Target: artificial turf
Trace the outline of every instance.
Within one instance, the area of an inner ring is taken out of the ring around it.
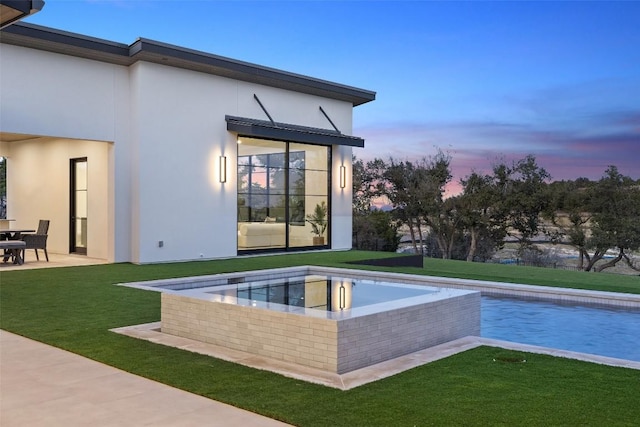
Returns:
[[[227,260],[138,266],[127,264],[0,272],[0,328],[68,350],[121,369],[293,424],[304,426],[523,425],[591,425],[595,426],[636,425],[640,415],[640,371],[487,347],[478,348],[348,391],[341,391],[288,378],[200,355],[119,335],[108,331],[112,328],[155,321],[160,319],[160,298],[158,293],[113,285],[123,282],[309,264],[351,268],[344,261],[387,256],[379,253],[351,251],[231,259]],[[401,268],[404,272],[568,287],[640,293],[640,278],[634,277],[426,259],[424,268]],[[374,270],[380,267],[357,266]]]

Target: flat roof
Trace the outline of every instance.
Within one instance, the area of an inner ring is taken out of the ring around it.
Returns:
[[[4,28],[0,33],[0,42],[13,45],[31,48],[121,65],[128,66],[138,61],[144,61],[196,71],[303,93],[349,102],[356,106],[375,100],[375,92],[250,63],[152,40],[140,38],[130,45],[110,41],[42,26],[20,22]]]

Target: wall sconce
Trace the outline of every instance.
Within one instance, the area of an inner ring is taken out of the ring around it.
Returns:
[[[339,307],[341,311],[345,309],[346,307],[346,292],[344,284],[342,281],[339,290]]]
[[[226,156],[220,156],[219,159],[219,179],[220,183],[225,183],[227,179],[227,167]]]
[[[339,170],[340,188],[344,189],[346,186],[346,167],[343,165],[341,165]]]
[[[353,305],[353,282],[349,279],[331,279],[328,280],[330,287],[329,295],[331,311],[335,312],[352,309]]]

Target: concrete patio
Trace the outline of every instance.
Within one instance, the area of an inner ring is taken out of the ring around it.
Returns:
[[[0,331],[0,426],[5,427],[57,427],[91,426],[96,427],[127,426],[152,426],[156,427],[183,426],[286,426],[281,422],[247,411],[140,377],[71,353],[4,331]]]
[[[10,262],[5,263],[0,260],[0,273],[6,271],[36,269],[62,267],[68,267],[89,265],[106,264],[110,263],[107,260],[87,257],[82,255],[68,254],[57,254],[49,252],[49,260],[48,263],[42,250],[39,251],[40,260],[37,260],[34,250],[27,250],[25,256],[25,262],[21,265],[16,265],[9,261]]]

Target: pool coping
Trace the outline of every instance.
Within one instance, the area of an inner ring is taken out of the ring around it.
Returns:
[[[350,274],[358,275],[370,279],[375,278],[376,280],[389,279],[406,281],[406,283],[436,286],[458,289],[464,289],[480,291],[483,296],[512,296],[524,299],[537,299],[557,302],[578,303],[630,308],[640,308],[640,294],[590,290],[534,285],[457,278],[379,271],[363,270],[313,266],[313,270],[322,271],[326,269],[330,272],[340,270]]]
[[[602,306],[633,308],[640,308],[640,294],[600,291],[514,283],[411,274],[407,273],[365,270],[307,265],[300,266],[224,273],[208,275],[123,283],[116,285],[139,289],[160,292],[169,290],[162,284],[198,282],[211,280],[220,282],[250,273],[260,272],[260,277],[275,278],[280,278],[292,273],[333,274],[353,275],[371,280],[392,280],[403,283],[479,291],[485,296],[512,296],[524,299],[537,299],[558,302],[592,304]]]
[[[450,298],[461,296],[480,291],[457,288],[449,288],[407,283],[381,283],[368,279],[366,285],[419,289],[422,288],[422,293],[414,295],[404,296],[393,300],[372,302],[365,305],[350,307],[343,311],[335,311],[306,307],[254,300],[235,296],[231,297],[212,292],[213,288],[217,288],[221,291],[235,288],[239,284],[218,284],[190,289],[172,289],[166,288],[161,291],[200,300],[242,306],[250,306],[275,312],[300,315],[317,319],[323,319],[339,321],[367,316],[393,310],[402,309],[422,304],[437,302]],[[334,270],[329,274],[318,274],[317,270],[305,272],[307,277],[316,275],[325,278],[330,277],[334,280],[353,280],[352,274],[344,275],[336,275]],[[280,279],[266,279],[257,282],[267,282]],[[305,274],[299,277],[304,278]]]
[[[270,371],[288,377],[346,391],[362,385],[395,375],[413,368],[482,346],[487,346],[560,357],[616,367],[640,370],[640,362],[524,344],[473,336],[469,336],[452,341],[342,374],[338,374],[234,350],[224,347],[160,332],[160,322],[151,323],[111,329],[111,332],[212,357],[257,369]]]

